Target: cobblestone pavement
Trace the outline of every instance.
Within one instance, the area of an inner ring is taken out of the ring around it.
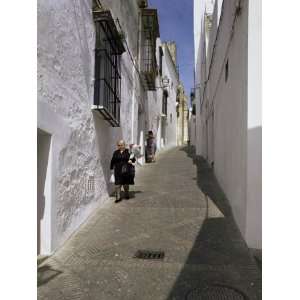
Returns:
[[[38,267],[38,300],[80,299],[127,299],[134,300],[149,299],[154,300],[165,299],[261,299],[261,272],[241,236],[232,218],[230,208],[222,190],[218,187],[211,170],[202,159],[196,160],[190,147],[178,147],[159,154],[157,162],[143,166],[137,173],[136,183],[131,192],[132,198],[116,204],[112,202],[97,211],[63,247],[52,256],[42,262]],[[132,258],[138,249],[161,250],[165,252],[164,260],[147,260]],[[219,287],[212,298],[201,298],[198,294],[208,286]],[[244,298],[230,296],[224,297],[227,287],[231,287],[243,294]],[[223,298],[216,293],[224,293]]]

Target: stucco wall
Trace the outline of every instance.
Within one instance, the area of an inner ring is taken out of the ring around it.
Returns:
[[[167,148],[174,146],[176,146],[176,93],[178,84],[178,80],[175,67],[173,63],[170,55],[167,48],[161,42],[160,38],[157,38],[156,57],[157,62],[159,62],[159,47],[162,46],[164,54],[162,58],[162,76],[157,76],[156,81],[156,87],[160,87],[155,91],[148,91],[148,101],[147,105],[148,109],[148,130],[152,130],[156,138],[158,151],[159,150],[166,147]],[[162,106],[163,92],[162,83],[161,79],[165,76],[167,76],[169,80],[169,86],[164,89],[168,91],[168,105],[167,109],[168,113],[167,117],[162,117]],[[172,123],[171,118],[170,114],[172,114]]]
[[[205,137],[203,133],[202,119],[200,105],[202,97],[204,83],[206,74],[205,59],[206,61],[206,46],[205,37],[204,16],[206,4],[205,1],[199,0],[194,0],[194,32],[195,66],[195,95],[196,115],[195,128],[197,133],[194,144],[196,149],[196,154],[198,155],[207,156],[204,152],[205,145],[204,143]]]
[[[95,31],[92,13],[92,1],[88,0],[77,1],[65,0],[38,0],[38,127],[52,135],[52,175],[51,212],[43,217],[50,219],[51,223],[50,252],[60,246],[89,215],[94,209],[107,201],[111,186],[108,181],[110,175],[109,162],[117,140],[122,137],[128,142],[136,142],[138,138],[138,103],[143,100],[140,82],[136,78],[132,63],[127,52],[122,55],[122,63],[121,128],[113,128],[97,114],[90,111],[93,100],[94,56]],[[138,7],[135,1],[103,1],[102,4],[111,10],[113,17],[119,19],[125,33],[127,42],[133,56],[137,58],[138,16]],[[94,189],[89,190],[88,185],[94,177]],[[143,129],[140,123],[139,130]]]
[[[247,53],[247,22],[248,18],[247,7],[244,7],[241,14],[236,21],[232,40],[230,41],[231,30],[233,22],[235,7],[235,1],[226,1],[223,13],[216,49],[212,73],[209,83],[210,97],[214,110],[214,162],[216,175],[227,196],[230,201],[235,218],[242,233],[245,234],[246,226],[247,186],[246,184],[247,162]],[[228,59],[228,81],[225,83],[225,65]]]
[[[261,105],[262,99],[261,54],[261,1],[257,0],[250,0],[249,5],[248,32],[248,107],[247,112],[248,116],[247,125],[248,126],[247,131],[247,216],[246,237],[252,248],[262,248],[262,109]]]
[[[252,9],[248,11],[248,0],[241,0],[241,10],[234,23],[236,5],[238,1],[232,0],[224,1],[218,0],[215,4],[208,48],[207,59],[198,54],[206,48],[205,39],[195,38],[199,43],[194,49],[200,49],[197,55],[198,59],[196,63],[196,82],[203,83],[203,78],[207,79],[207,83],[202,111],[197,110],[196,121],[196,143],[197,153],[207,158],[209,162],[214,162],[214,169],[217,178],[231,204],[236,221],[249,246],[260,248],[261,244],[261,112],[260,43],[260,33],[261,27],[258,20],[260,17],[259,4],[255,1],[251,3]],[[228,80],[225,79],[225,70],[228,61]],[[197,15],[198,21],[194,22],[199,25],[199,21],[203,16]],[[202,2],[202,13],[205,6]],[[196,101],[200,101],[199,97]]]
[[[176,67],[173,61],[170,53],[168,47],[164,44],[163,51],[164,49],[163,70],[163,76],[167,76],[169,79],[169,84],[168,91],[169,95],[168,100],[168,114],[166,119],[167,123],[167,127],[166,134],[167,142],[166,147],[172,147],[176,146],[177,137],[176,136],[176,127],[177,125],[176,118],[177,120],[176,107],[177,87],[179,83],[177,78]]]

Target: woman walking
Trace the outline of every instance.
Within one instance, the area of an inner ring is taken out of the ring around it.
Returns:
[[[121,187],[123,186],[125,194],[125,198],[129,200],[129,185],[134,185],[134,165],[135,159],[134,157],[130,158],[130,153],[125,147],[125,142],[121,139],[117,144],[118,149],[114,152],[111,160],[110,169],[114,171],[116,190],[116,198],[115,203],[121,201]]]

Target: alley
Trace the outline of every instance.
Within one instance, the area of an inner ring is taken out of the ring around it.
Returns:
[[[157,300],[166,299],[260,299],[261,289],[261,273],[250,253],[233,220],[230,208],[224,194],[218,186],[209,167],[204,160],[195,159],[193,149],[186,146],[163,151],[159,155],[156,163],[143,165],[138,171],[135,185],[132,190],[130,199],[114,204],[113,199],[95,212],[81,228],[58,251],[38,265],[38,296],[39,300],[82,299],[101,299],[105,300],[122,299],[138,300],[145,299]],[[133,257],[138,250],[163,250],[165,255],[163,260],[139,259]],[[205,292],[208,298],[200,298]],[[226,298],[221,298],[222,292]]]

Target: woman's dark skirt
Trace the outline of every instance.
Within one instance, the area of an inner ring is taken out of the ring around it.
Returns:
[[[125,174],[122,174],[121,170],[121,166],[116,166],[114,173],[115,177],[115,185],[134,185],[135,170],[133,169],[136,167],[132,166],[129,166],[130,172]]]

